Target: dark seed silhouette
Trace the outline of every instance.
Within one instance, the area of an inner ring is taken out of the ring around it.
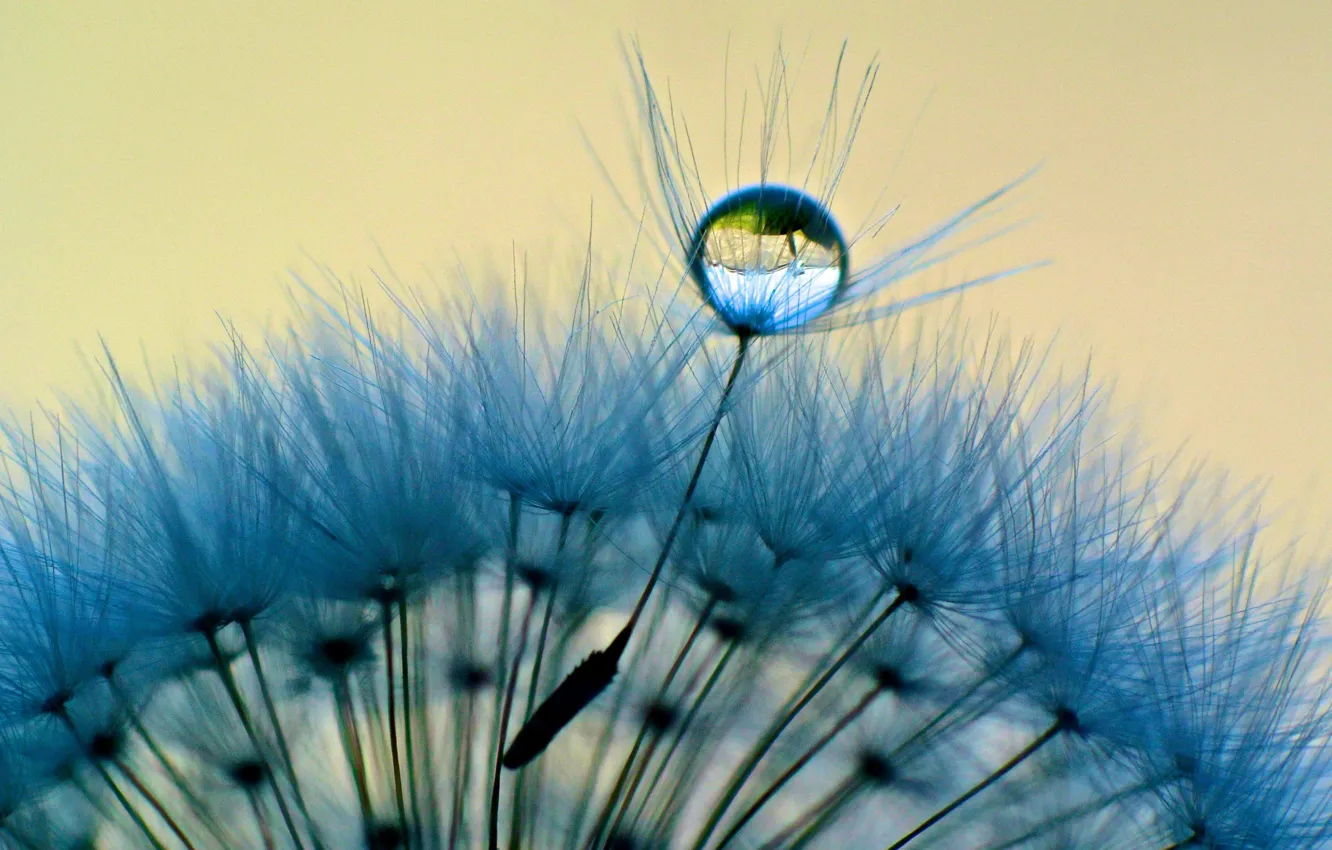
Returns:
[[[585,708],[611,684],[618,672],[618,666],[628,642],[629,632],[627,628],[622,630],[605,650],[594,651],[569,674],[541,704],[513,739],[502,759],[503,767],[513,770],[523,767],[542,753],[559,733],[566,726]]]

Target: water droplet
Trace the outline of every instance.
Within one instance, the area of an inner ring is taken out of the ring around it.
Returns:
[[[799,189],[777,184],[762,184],[733,190],[712,204],[695,228],[689,251],[690,271],[710,306],[731,329],[742,334],[771,334],[796,329],[834,307],[847,285],[849,262],[846,242],[834,218],[822,203]]]

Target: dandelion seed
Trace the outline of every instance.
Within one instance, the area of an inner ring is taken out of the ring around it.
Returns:
[[[851,129],[844,140],[824,139],[830,131],[826,122],[819,141],[837,147],[823,201],[801,189],[766,181],[776,120],[784,94],[785,58],[779,53],[774,62],[768,95],[769,103],[761,131],[764,143],[759,169],[764,178],[758,185],[734,190],[712,203],[698,216],[697,170],[683,152],[649,82],[641,54],[637,58],[642,106],[670,227],[684,252],[684,264],[706,301],[738,343],[734,361],[673,522],[664,535],[661,551],[627,624],[615,640],[580,669],[580,687],[557,689],[538,713],[540,726],[525,730],[524,747],[505,762],[515,768],[527,763],[517,757],[539,753],[554,735],[610,684],[618,668],[619,658],[661,576],[680,527],[686,516],[731,398],[756,338],[801,330],[832,310],[847,306],[851,296],[869,294],[940,260],[930,253],[983,208],[1010,190],[1008,186],[855,277],[851,275],[848,244],[826,204],[840,177],[875,71],[871,67],[856,98]],[[1004,275],[997,275],[892,306],[882,316]]]

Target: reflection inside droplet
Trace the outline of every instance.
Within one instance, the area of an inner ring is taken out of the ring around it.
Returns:
[[[779,333],[799,327],[833,307],[847,280],[847,247],[838,226],[826,208],[814,198],[795,188],[771,184],[741,188],[722,197],[710,207],[695,229],[690,252],[690,271],[710,305],[734,331],[751,334]]]

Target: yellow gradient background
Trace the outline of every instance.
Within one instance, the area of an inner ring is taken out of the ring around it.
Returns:
[[[1332,513],[1332,47],[1332,4],[1316,2],[948,2],[405,2],[363,3],[9,2],[0,2],[0,399],[19,412],[89,380],[78,350],[96,352],[99,333],[118,351],[163,362],[222,337],[218,313],[251,327],[283,316],[286,270],[324,263],[349,278],[367,279],[381,247],[404,276],[507,257],[512,247],[578,251],[594,203],[598,252],[623,253],[625,224],[580,135],[580,125],[619,182],[631,183],[624,154],[629,102],[618,38],[636,34],[658,83],[669,88],[701,145],[720,154],[723,70],[729,54],[733,111],[742,85],[765,73],[779,36],[799,67],[795,128],[816,130],[834,56],[849,37],[849,83],[877,51],[883,68],[838,206],[864,212],[884,186],[903,209],[891,232],[904,236],[1042,161],[1014,210],[1031,224],[950,270],[950,278],[1040,258],[1054,265],[966,299],[969,314],[997,313],[1015,332],[1060,340],[1060,352],[1075,369],[1090,350],[1099,376],[1118,379],[1145,431],[1165,451],[1183,442],[1244,478],[1272,479],[1271,498],[1320,530]]]

